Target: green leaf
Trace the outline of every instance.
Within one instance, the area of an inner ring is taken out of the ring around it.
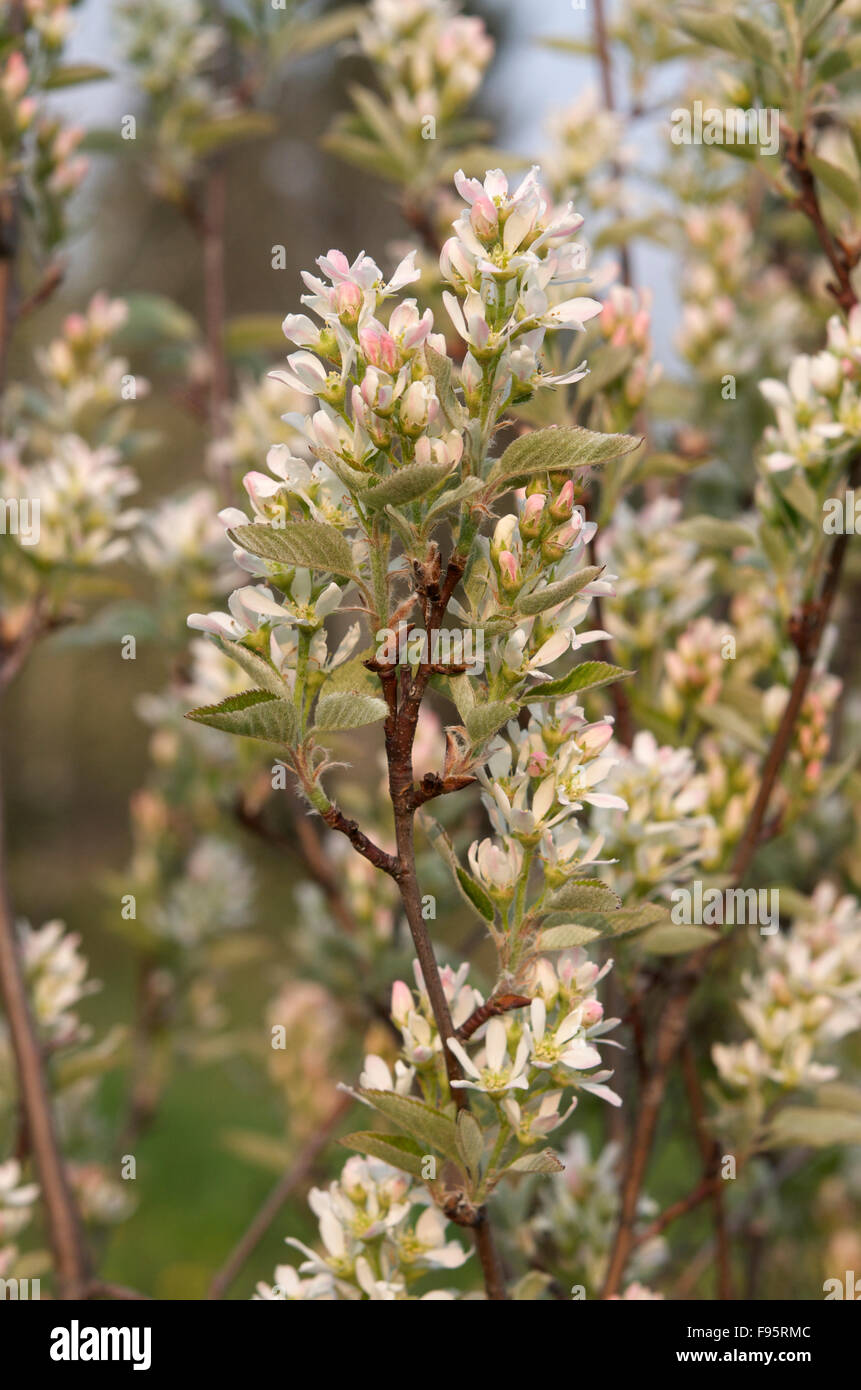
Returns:
[[[449,868],[460,895],[470,908],[480,916],[484,922],[493,921],[493,906],[483,889],[466,872],[461,865],[450,839],[439,823],[431,816],[424,814],[419,818],[423,827],[435,849]]]
[[[553,1282],[553,1276],[538,1270],[531,1270],[523,1276],[510,1288],[509,1296],[512,1301],[540,1301]]]
[[[550,699],[564,698],[569,695],[601,687],[634,673],[630,671],[601,661],[591,661],[578,664],[562,678],[530,688],[528,695],[521,697],[521,704],[529,704]]]
[[[704,927],[669,924],[656,926],[645,933],[639,940],[639,945],[650,954],[665,955],[681,954],[713,944],[720,939],[716,933]]]
[[[492,902],[481,886],[470,876],[462,866],[458,865],[455,870],[457,879],[463,891],[471,903],[487,922],[493,922],[495,914]]]
[[[517,612],[530,616],[544,611],[573,597],[602,573],[604,566],[590,566],[563,580],[557,581],[527,594],[518,596],[514,605]]]
[[[685,539],[691,540],[704,547],[714,549],[733,549],[738,546],[752,546],[756,544],[756,536],[746,525],[729,520],[702,515],[684,520],[675,526],[675,533]]]
[[[732,16],[725,13],[708,12],[690,9],[683,10],[675,15],[675,22],[686,34],[707,46],[715,47],[740,57],[749,57],[746,44]]]
[[[265,690],[253,690],[229,697],[218,704],[189,711],[185,717],[193,721],[227,732],[283,745],[294,746],[298,740],[299,729],[297,712],[292,703]]]
[[[481,490],[483,485],[480,479],[473,477],[468,477],[456,487],[444,491],[433,504],[429,510],[425,519],[425,528],[446,514],[455,507],[475,496]]]
[[[487,482],[497,492],[516,487],[521,480],[549,471],[567,471],[594,466],[628,453],[639,447],[641,440],[627,435],[598,433],[574,426],[555,426],[520,436],[511,443],[490,471]]]
[[[594,879],[570,880],[552,892],[545,902],[544,907],[554,910],[612,912],[621,908],[621,900],[602,880]]]
[[[393,1092],[362,1089],[359,1093],[381,1113],[419,1142],[454,1160],[459,1158],[455,1123],[450,1117],[436,1110],[417,1098],[400,1096]]]
[[[285,342],[281,317],[275,314],[259,313],[232,317],[226,325],[224,337],[226,350],[231,357],[240,356],[250,353],[259,353],[282,350]]]
[[[198,325],[192,316],[166,296],[141,292],[124,296],[129,313],[120,335],[121,342],[134,346],[162,346],[165,338],[177,343],[190,344],[199,338]]]
[[[259,111],[245,110],[220,118],[202,121],[192,126],[186,135],[187,144],[194,155],[203,157],[224,146],[271,135],[277,128],[277,123],[272,115]]]
[[[365,695],[372,697],[376,696],[380,688],[379,681],[364,665],[364,661],[374,656],[374,648],[368,647],[363,651],[340,665],[326,678],[325,693],[348,692]]]
[[[853,212],[857,212],[861,206],[861,190],[856,179],[843,169],[816,155],[808,154],[807,161],[810,168],[816,178],[837,196],[839,200]]]
[[[95,81],[102,81],[110,78],[114,75],[106,68],[91,64],[82,63],[59,66],[53,69],[42,82],[42,87],[47,90],[53,90]]]
[[[435,383],[436,391],[443,413],[452,428],[459,429],[463,424],[464,410],[456,396],[452,382],[452,363],[450,358],[438,352],[430,346],[425,345],[425,356],[427,364]]]
[[[422,1165],[423,1153],[412,1138],[404,1135],[384,1135],[374,1132],[364,1132],[360,1131],[349,1134],[338,1141],[343,1146],[381,1160],[416,1178],[422,1178]]]
[[[734,708],[725,705],[699,707],[698,713],[703,720],[721,732],[730,736],[746,747],[761,754],[766,751],[767,745],[759,730]]]
[[[275,527],[261,524],[243,525],[230,530],[228,534],[237,545],[256,556],[290,567],[312,568],[344,576],[353,576],[354,566],[350,545],[339,530],[325,523],[308,519],[286,520],[283,526]]]
[[[480,1124],[471,1112],[465,1109],[458,1112],[456,1123],[457,1135],[456,1139],[459,1156],[470,1176],[476,1181],[480,1175],[481,1161],[484,1150],[484,1140]]]
[[[215,643],[225,654],[239,665],[251,678],[259,688],[270,692],[279,698],[287,698],[288,692],[285,683],[279,674],[262,656],[238,642],[220,638],[214,638]]]
[[[537,944],[541,950],[566,950],[586,945],[606,934],[606,932],[599,929],[575,923],[564,923],[546,929],[540,933]]]
[[[322,695],[316,706],[314,728],[311,732],[319,732],[351,729],[365,726],[387,717],[388,709],[385,701],[377,697],[347,692],[336,692]]]
[[[861,1144],[861,1114],[850,1111],[798,1106],[784,1108],[774,1117],[766,1141],[766,1148],[801,1146],[826,1147],[835,1144]]]
[[[505,1171],[510,1172],[550,1174],[564,1171],[564,1165],[553,1151],[548,1148],[540,1152],[523,1155],[507,1166]]]
[[[451,466],[446,464],[414,464],[398,470],[382,482],[362,493],[362,504],[374,510],[379,510],[391,505],[395,506],[410,502],[425,496],[441,483],[452,471]]]
[[[474,744],[480,744],[488,739],[511,718],[517,715],[518,709],[516,704],[504,702],[492,702],[488,704],[477,704],[467,713],[464,723],[470,738]]]

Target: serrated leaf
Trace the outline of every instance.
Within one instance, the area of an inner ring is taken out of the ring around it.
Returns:
[[[572,694],[601,687],[634,673],[630,671],[599,660],[580,663],[564,676],[556,680],[533,687],[526,696],[521,697],[521,704],[530,704],[540,701],[565,697]]]
[[[322,696],[317,703],[313,733],[351,729],[365,726],[387,717],[388,708],[384,700],[376,697],[348,692],[334,692]]]
[[[516,704],[505,702],[492,702],[488,704],[476,704],[466,715],[465,726],[472,742],[477,745],[489,738],[509,720],[517,715],[518,708]]]
[[[452,699],[462,720],[466,720],[467,715],[475,708],[476,700],[472,682],[468,676],[464,674],[448,677],[448,683]]]
[[[641,439],[619,434],[601,434],[576,426],[555,426],[520,436],[511,443],[490,471],[487,481],[496,491],[511,489],[520,480],[548,471],[566,471],[598,465],[632,451],[640,445]]]
[[[374,697],[380,689],[379,681],[364,665],[364,661],[374,656],[374,648],[368,647],[352,658],[336,667],[332,673],[327,676],[325,687],[325,693],[349,692]]]
[[[597,879],[569,880],[553,891],[545,901],[544,907],[555,910],[577,911],[613,912],[621,907],[621,899],[602,881]]]
[[[422,1164],[423,1154],[413,1139],[404,1135],[384,1135],[374,1132],[364,1132],[360,1131],[345,1136],[337,1142],[345,1147],[381,1160],[416,1178],[422,1178]]]
[[[566,950],[586,945],[606,934],[605,931],[577,923],[563,923],[546,929],[540,933],[537,944],[540,950]]]
[[[590,566],[563,580],[557,581],[525,595],[518,595],[514,605],[517,612],[530,616],[544,611],[573,597],[602,573],[604,566]]]
[[[417,1098],[399,1096],[393,1092],[363,1089],[359,1093],[381,1113],[419,1142],[454,1160],[458,1160],[457,1133],[454,1121]]]
[[[683,954],[713,944],[720,939],[716,933],[702,926],[689,926],[671,924],[652,927],[640,937],[638,944],[650,954],[663,955]]]
[[[480,1124],[471,1112],[465,1109],[458,1112],[456,1123],[458,1152],[466,1169],[473,1180],[477,1180],[480,1174],[481,1161],[484,1150],[484,1140]]]
[[[550,1174],[564,1171],[564,1165],[553,1151],[548,1148],[538,1153],[526,1154],[518,1158],[506,1168],[507,1172]]]
[[[425,496],[441,483],[453,470],[448,464],[412,464],[400,469],[382,482],[362,493],[361,503],[373,510],[380,510],[390,505],[397,506],[413,501]]]
[[[298,740],[299,725],[297,711],[292,703],[265,690],[253,690],[228,698],[215,705],[198,708],[187,713],[185,718],[229,733],[255,738],[282,745],[294,746]]]
[[[766,1141],[768,1148],[799,1146],[825,1147],[835,1144],[861,1144],[861,1114],[851,1111],[798,1106],[784,1108],[773,1119]]]
[[[277,527],[255,524],[238,526],[228,532],[229,537],[241,548],[258,557],[291,567],[311,568],[344,576],[352,576],[355,568],[349,543],[335,527],[311,519],[287,520],[283,526]]]
[[[221,638],[215,638],[215,643],[227,656],[238,664],[251,678],[258,688],[268,691],[281,699],[288,698],[287,688],[282,678],[264,658],[241,643]]]
[[[480,479],[470,476],[457,486],[442,493],[430,508],[425,519],[425,527],[445,515],[453,508],[470,499],[482,490],[483,485]]]

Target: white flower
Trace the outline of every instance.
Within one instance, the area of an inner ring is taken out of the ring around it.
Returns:
[[[451,1083],[453,1087],[473,1089],[494,1096],[501,1096],[511,1089],[528,1089],[528,1080],[524,1069],[529,1053],[529,1044],[525,1036],[520,1039],[513,1062],[509,1059],[507,1048],[507,1034],[504,1022],[499,1018],[493,1018],[487,1026],[483,1056],[484,1064],[480,1067],[471,1059],[462,1044],[455,1038],[448,1038],[448,1045],[467,1074],[467,1079],[456,1080]]]

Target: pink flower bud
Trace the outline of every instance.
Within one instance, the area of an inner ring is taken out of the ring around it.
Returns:
[[[584,1027],[589,1028],[600,1022],[604,1014],[604,1009],[602,1004],[597,1000],[590,999],[585,1001],[582,1007],[582,1020]]]
[[[545,494],[536,493],[527,497],[520,519],[520,530],[522,535],[528,539],[537,538],[542,528],[547,500]]]
[[[518,563],[516,557],[509,551],[504,551],[499,554],[497,561],[503,589],[509,592],[516,592],[521,585]]]
[[[340,284],[335,287],[332,294],[333,305],[340,318],[346,323],[356,324],[363,304],[363,293],[359,285],[348,281]]]
[[[550,506],[550,514],[555,521],[565,521],[572,515],[574,499],[574,482],[569,479],[562,487],[558,495]]]
[[[392,374],[396,373],[400,365],[397,345],[393,337],[379,324],[372,324],[360,330],[359,339],[362,350],[369,363]]]

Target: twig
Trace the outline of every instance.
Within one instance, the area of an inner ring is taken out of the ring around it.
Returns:
[[[653,1065],[642,1095],[624,1177],[620,1219],[603,1295],[605,1299],[618,1291],[633,1243],[633,1229],[641,1190],[664,1097],[668,1071],[683,1039],[691,999],[717,946],[708,946],[691,955],[683,974],[678,977],[658,1024]],[[767,757],[759,792],[740,843],[734,864],[734,880],[738,885],[746,874],[758,846],[769,801],[789,745],[839,585],[847,547],[847,534],[836,536],[827,559],[819,598],[807,607],[793,628],[793,638],[799,653],[799,664],[788,702]],[[855,460],[849,474],[851,484],[861,464],[861,456]]]
[[[60,1298],[67,1299],[81,1298],[89,1280],[89,1260],[77,1212],[58,1143],[44,1059],[30,1005],[5,875],[5,845],[0,826],[0,986],[14,1055],[22,1111],[25,1118],[28,1144],[37,1168],[46,1215],[48,1235],[53,1254]]]
[[[703,1165],[703,1177],[717,1182],[721,1177],[719,1170],[721,1156],[719,1143],[708,1131],[705,1103],[697,1071],[696,1060],[690,1041],[686,1039],[682,1046],[681,1059],[684,1081],[693,1120],[695,1133]],[[716,1247],[718,1260],[717,1277],[718,1298],[722,1300],[733,1299],[731,1253],[726,1218],[723,1185],[717,1185],[712,1194],[712,1205]]]
[[[608,112],[614,113],[616,109],[611,53],[603,0],[593,0],[593,36],[600,69],[602,93],[605,107]],[[619,248],[622,282],[626,285],[632,285],[632,272],[630,252],[627,243],[622,243]],[[612,169],[615,176],[619,177],[621,172],[619,164],[614,162]]]
[[[243,1267],[267,1232],[289,1196],[310,1174],[318,1157],[329,1141],[335,1129],[352,1104],[352,1096],[342,1092],[328,1117],[302,1148],[294,1161],[272,1190],[223,1265],[211,1282],[208,1294],[209,1300],[218,1300],[223,1298]]]

